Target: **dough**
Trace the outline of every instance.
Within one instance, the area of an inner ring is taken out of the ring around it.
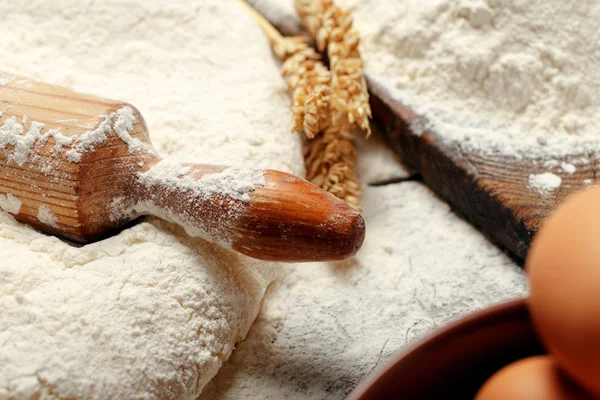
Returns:
[[[180,228],[151,218],[101,242],[79,247],[37,232],[15,221],[9,214],[0,212],[0,398],[194,399],[232,352],[235,343],[244,338],[257,314],[267,285],[278,275],[278,264],[255,261],[186,235]],[[20,0],[0,3],[3,31],[0,41],[3,70],[68,86],[87,92],[127,101],[137,106],[145,117],[155,146],[164,156],[180,160],[280,169],[297,174],[304,173],[299,138],[289,133],[289,102],[269,47],[259,28],[235,1],[207,0],[172,4],[168,1],[95,1],[65,0],[58,2]]]

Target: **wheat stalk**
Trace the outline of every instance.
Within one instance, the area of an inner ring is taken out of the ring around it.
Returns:
[[[333,0],[295,0],[294,5],[305,26],[314,39],[320,52],[327,52],[332,76],[330,103],[331,110],[329,127],[315,139],[311,149],[306,151],[305,157],[308,167],[308,178],[314,183],[344,199],[355,208],[360,209],[360,189],[355,171],[356,153],[352,140],[354,127],[356,125],[366,132],[367,138],[371,133],[369,121],[371,114],[367,86],[363,74],[363,65],[358,48],[359,38],[357,31],[352,28],[352,19],[350,13],[335,5]]]
[[[335,5],[333,0],[295,0],[294,4],[298,14],[309,32],[316,40],[318,50],[322,52],[326,51],[330,62],[330,69],[332,73],[332,88],[331,105],[334,110],[332,124],[357,124],[369,136],[371,132],[369,122],[372,116],[369,101],[369,97],[366,82],[363,75],[363,65],[358,47],[359,43],[358,33],[352,26],[352,18],[350,13]]]
[[[351,127],[344,121],[339,118],[335,119],[335,115],[342,115],[333,107],[345,99],[335,95],[331,74],[320,60],[320,56],[308,44],[304,38],[291,37],[282,39],[273,46],[275,54],[283,61],[282,75],[288,79],[288,89],[292,94],[292,109],[293,113],[292,130],[296,132],[304,131],[309,140],[305,140],[304,155],[308,180],[339,198],[344,200],[355,209],[360,210],[360,188],[355,171],[356,153],[352,140]]]
[[[280,40],[274,47],[275,54],[283,61],[282,70],[282,76],[288,79],[288,90],[292,95],[292,104],[293,118],[291,130],[299,133],[303,131],[310,140],[319,132],[327,128],[329,122],[331,87],[331,75],[328,69],[321,61],[319,56],[303,37],[287,37]]]
[[[352,129],[355,122],[370,135],[368,120],[370,113],[368,106],[368,93],[366,99],[366,108],[357,106],[362,87],[356,83],[361,79],[366,91],[366,86],[362,77],[362,63],[356,63],[356,58],[334,58],[336,68],[333,75],[322,62],[320,56],[303,37],[284,37],[267,21],[244,1],[239,0],[250,11],[269,39],[275,54],[282,62],[282,75],[287,79],[288,89],[292,96],[292,132],[305,132],[304,155],[308,180],[346,202],[357,210],[361,210],[360,203],[361,191],[355,171],[356,165],[356,152],[353,141]],[[346,48],[339,47],[333,55],[342,55]],[[352,53],[353,57],[359,53]]]
[[[355,171],[356,165],[356,152],[352,136],[348,131],[344,131],[335,126],[331,126],[311,140],[305,142],[304,154],[307,171],[307,179],[316,185],[345,201],[356,210],[361,211],[360,201],[361,191]]]

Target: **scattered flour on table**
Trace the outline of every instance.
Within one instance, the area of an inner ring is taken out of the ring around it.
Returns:
[[[377,126],[373,124],[371,138],[366,139],[361,135],[357,135],[357,149],[360,153],[360,157],[357,160],[357,173],[360,181],[369,184],[380,184],[405,179],[415,174],[411,169],[399,161],[399,157],[386,145],[382,138],[382,134]]]
[[[540,174],[533,174],[529,175],[528,180],[528,187],[538,192],[543,196],[547,196],[552,192],[560,187],[562,181],[561,177],[552,173],[547,172]]]
[[[0,398],[86,398],[194,399],[227,359],[238,341],[245,337],[258,312],[266,287],[281,272],[277,264],[255,261],[187,235],[176,226],[150,218],[112,238],[78,248],[28,228],[5,213],[0,213],[0,311]],[[290,107],[285,87],[262,32],[236,1],[208,0],[179,3],[156,1],[111,0],[102,2],[65,0],[57,7],[53,2],[0,2],[3,29],[0,52],[12,55],[3,60],[2,70],[133,103],[144,115],[154,145],[164,157],[182,161],[277,169],[302,175],[303,163],[299,136],[289,133]],[[72,149],[62,142],[65,151],[88,152],[104,131],[91,131]],[[127,141],[128,119],[116,114],[112,125],[123,140]],[[11,213],[17,212],[18,198],[0,196],[0,207]],[[26,145],[15,157],[22,161],[28,154]]]
[[[526,278],[522,269],[470,225],[455,215],[450,208],[420,182],[407,182],[377,187],[363,187],[367,235],[363,247],[354,259],[342,263],[286,265],[284,278],[271,288],[265,299],[260,315],[245,341],[241,343],[213,381],[208,384],[200,400],[255,399],[342,399],[375,368],[383,363],[395,352],[436,329],[469,313],[509,299],[526,296],[527,290]]]
[[[56,216],[48,206],[44,204],[43,204],[39,206],[37,215],[37,219],[42,223],[48,225],[52,227],[56,227],[58,221]]]

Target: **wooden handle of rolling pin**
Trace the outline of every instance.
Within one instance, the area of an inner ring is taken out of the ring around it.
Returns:
[[[17,220],[27,223],[38,229],[82,242],[97,240],[141,215],[154,215],[181,225],[191,234],[226,246],[255,258],[280,261],[319,261],[344,259],[354,254],[362,243],[365,232],[364,222],[360,215],[342,201],[301,179],[281,172],[244,170],[202,165],[185,165],[163,161],[152,147],[143,118],[136,108],[128,104],[81,94],[68,89],[41,82],[0,73],[0,79],[9,83],[0,86],[0,133],[4,139],[0,146],[0,208],[13,214]]]
[[[264,171],[195,164],[183,164],[161,161],[144,173],[140,173],[130,182],[129,198],[116,201],[117,212],[145,215],[151,214],[181,225],[191,234],[225,246],[257,259],[296,262],[341,260],[354,255],[361,245],[365,234],[365,224],[361,215],[341,200],[305,180],[283,172],[271,170]]]

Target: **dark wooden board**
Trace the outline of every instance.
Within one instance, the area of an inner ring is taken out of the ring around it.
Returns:
[[[540,162],[488,155],[464,150],[456,143],[450,143],[433,131],[418,136],[411,127],[411,123],[420,117],[398,101],[392,98],[384,87],[380,86],[367,76],[371,97],[371,104],[375,121],[380,125],[389,144],[409,166],[419,173],[427,184],[491,239],[503,246],[519,258],[523,259],[536,232],[543,221],[562,200],[572,193],[585,187],[584,179],[595,180],[598,158],[595,154],[576,154],[562,161],[568,162],[582,157],[588,160],[588,164],[577,166],[577,170],[573,175],[554,167],[551,172],[561,177],[562,185],[546,197],[528,188],[529,174],[549,172]],[[275,19],[271,13],[262,12],[285,35],[306,34],[293,18]],[[258,3],[256,9],[261,13],[261,7]]]
[[[543,221],[562,200],[572,193],[585,187],[584,179],[594,179],[598,157],[581,153],[560,161],[568,162],[582,157],[590,161],[585,165],[578,165],[576,173],[570,174],[554,167],[551,172],[562,178],[561,186],[546,197],[528,188],[529,174],[548,172],[541,162],[464,151],[458,144],[445,142],[436,132],[428,132],[420,136],[411,129],[411,124],[418,116],[409,109],[390,97],[385,89],[370,81],[371,101],[375,120],[380,124],[389,143],[402,159],[422,175],[425,182],[487,235],[508,249],[519,258],[524,258],[534,235]]]

